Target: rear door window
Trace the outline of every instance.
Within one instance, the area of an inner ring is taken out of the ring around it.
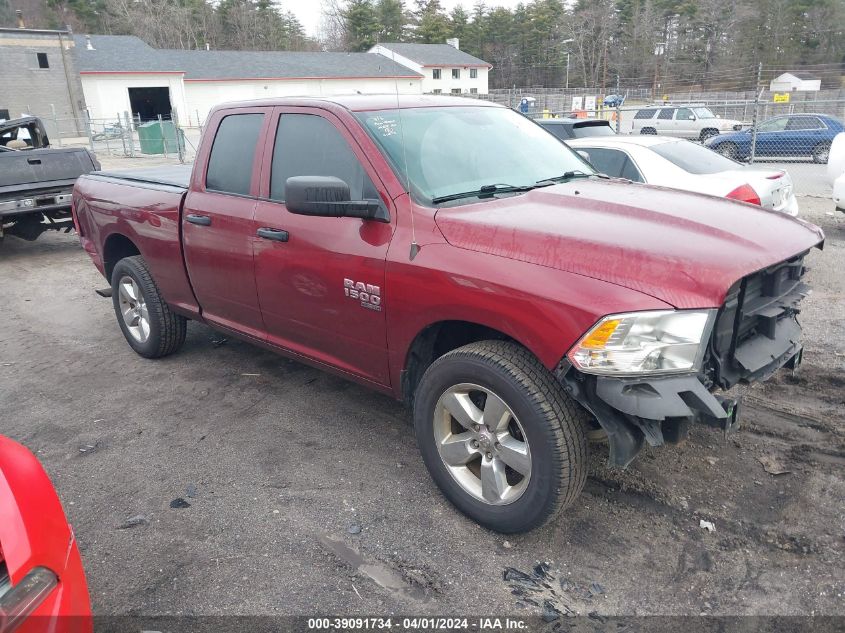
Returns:
[[[660,120],[672,120],[675,110],[671,108],[664,108],[660,110],[657,118]]]
[[[228,115],[222,119],[216,134],[209,159],[206,177],[206,190],[241,195],[249,195],[251,191],[251,184],[256,148],[263,122],[264,114],[250,113],[244,114]]]
[[[599,171],[609,176],[623,178],[638,182],[645,181],[636,166],[630,158],[627,153],[620,150],[604,148],[583,148],[589,155],[591,164]]]
[[[790,117],[786,126],[786,130],[798,131],[799,130],[813,130],[824,129],[824,126],[818,118],[814,117]]]
[[[284,200],[285,184],[288,178],[298,176],[331,176],[339,178],[349,184],[351,200],[379,199],[378,193],[357,157],[345,139],[334,125],[324,117],[308,114],[281,114],[275,141],[271,173],[270,197],[275,200]]]
[[[653,118],[656,111],[656,109],[645,109],[643,110],[639,110],[636,114],[634,118],[637,119],[649,119]]]

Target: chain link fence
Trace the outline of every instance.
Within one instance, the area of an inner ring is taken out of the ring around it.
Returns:
[[[92,118],[86,115],[79,118],[61,118],[52,113],[32,113],[42,119],[53,147],[87,147],[99,156],[122,156],[134,158],[153,157],[177,160],[182,163],[189,162],[195,155],[201,128],[182,126],[175,116],[160,116],[155,119],[145,120],[128,112],[116,113],[114,117]]]
[[[825,170],[833,137],[845,130],[845,95],[832,99],[813,99],[803,95],[785,100],[764,99],[760,97],[743,100],[732,99],[688,100],[633,103],[628,100],[615,107],[605,107],[599,103],[589,108],[584,107],[586,100],[567,95],[566,107],[553,109],[543,105],[562,102],[563,96],[546,95],[524,103],[518,101],[514,108],[535,119],[549,118],[604,119],[618,135],[657,135],[685,139],[702,144],[727,157],[748,164],[758,164],[789,171],[799,195],[829,197],[831,193]]]
[[[764,91],[756,95],[752,92],[686,93],[655,102],[650,100],[650,90],[624,91],[624,100],[613,107],[603,105],[604,97],[590,89],[531,89],[497,90],[485,95],[463,95],[504,104],[533,118],[569,117],[607,120],[617,134],[653,134],[684,138],[701,143],[730,158],[750,164],[764,163],[788,170],[800,195],[830,196],[830,186],[823,172],[831,143],[845,119],[845,90],[836,90],[778,95]],[[100,156],[114,156],[162,158],[188,162],[194,159],[201,132],[201,125],[181,125],[174,115],[146,122],[126,111],[104,118],[63,119],[50,112],[39,114],[46,126],[53,146],[86,146]]]

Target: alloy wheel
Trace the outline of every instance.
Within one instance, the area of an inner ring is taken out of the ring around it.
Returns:
[[[528,487],[532,464],[530,448],[523,429],[515,414],[503,399],[489,389],[474,384],[465,383],[454,386],[445,391],[438,400],[434,414],[434,434],[439,454],[449,473],[465,492],[479,500],[492,505],[507,505],[519,499]]]
[[[139,343],[144,343],[150,336],[150,320],[146,302],[136,281],[131,277],[127,275],[120,278],[118,286],[118,297],[120,309],[124,322],[130,335]]]

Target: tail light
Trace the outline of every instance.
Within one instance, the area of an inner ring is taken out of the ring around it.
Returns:
[[[760,206],[761,204],[761,200],[755,190],[749,184],[744,184],[727,194],[727,198],[744,202]]]
[[[782,171],[777,173],[766,177],[767,179],[772,180],[776,180],[782,178],[785,174],[786,173]]]
[[[0,564],[0,633],[12,633],[23,623],[26,618],[40,606],[58,584],[58,577],[48,569],[41,567],[35,568],[16,585],[12,587],[4,564]]]

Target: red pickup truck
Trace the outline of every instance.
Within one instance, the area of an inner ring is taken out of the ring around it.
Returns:
[[[290,99],[229,104],[216,108],[210,117],[191,173],[170,170],[82,176],[74,189],[74,215],[82,245],[108,281],[119,325],[132,349],[150,359],[174,353],[184,342],[187,321],[193,319],[400,398],[413,409],[415,432],[424,461],[438,486],[461,511],[491,529],[514,533],[540,525],[576,499],[586,479],[588,432],[607,433],[612,464],[627,466],[643,445],[682,441],[693,420],[728,429],[736,419],[734,401],[716,394],[738,383],[765,379],[783,366],[800,362],[798,305],[809,289],[802,280],[805,254],[824,243],[823,232],[811,224],[745,204],[601,177],[578,155],[534,122],[504,107],[460,98],[360,96],[329,99]]]

